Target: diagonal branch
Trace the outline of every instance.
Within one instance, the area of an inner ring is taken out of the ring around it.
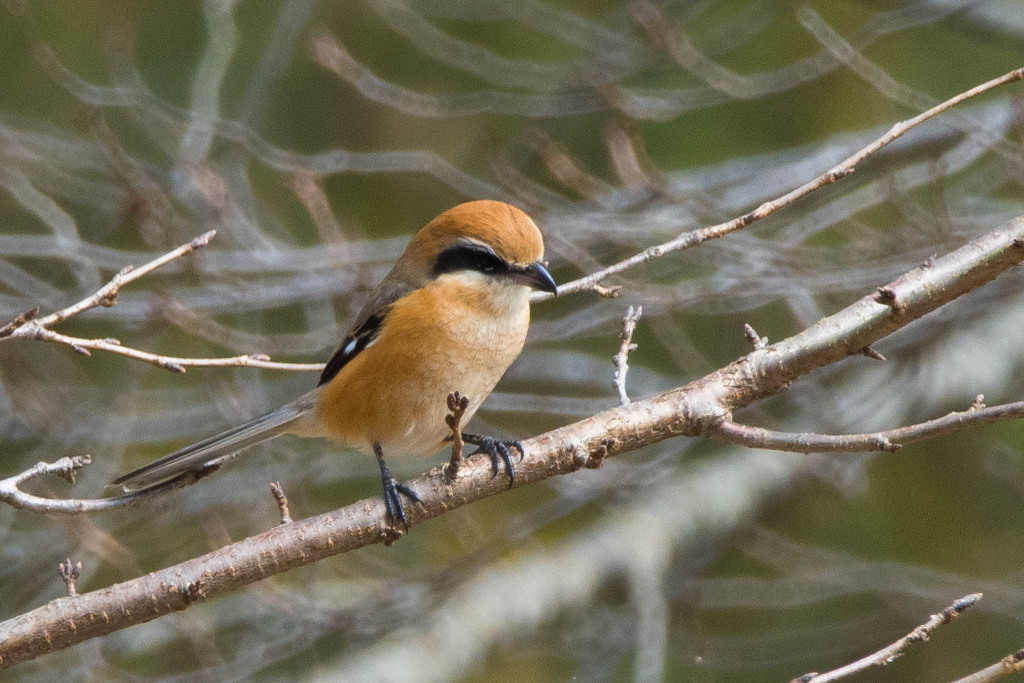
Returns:
[[[134,281],[170,262],[193,252],[209,244],[216,234],[214,229],[195,238],[189,242],[137,268],[130,265],[123,268],[105,285],[90,296],[70,306],[35,320],[33,324],[40,327],[47,327],[77,315],[89,309],[100,306],[107,307],[115,305],[117,295],[121,287]]]
[[[976,604],[983,597],[979,592],[958,599],[942,611],[934,615],[925,623],[920,625],[908,634],[890,645],[857,661],[829,672],[805,674],[794,679],[789,683],[827,683],[847,677],[873,667],[887,665],[903,654],[904,650],[914,643],[927,641],[935,629],[951,622]]]
[[[80,354],[88,356],[94,350],[105,351],[149,363],[167,370],[184,373],[187,367],[248,367],[279,370],[306,371],[322,371],[322,364],[286,363],[272,361],[266,354],[250,354],[226,358],[186,358],[160,355],[124,346],[115,338],[87,339],[70,336],[53,331],[50,327],[93,308],[114,306],[121,288],[160,267],[207,245],[217,233],[211,230],[137,268],[130,265],[122,269],[105,285],[91,295],[67,307],[37,319],[38,307],[24,312],[0,329],[0,340],[9,339],[38,340],[65,345]]]
[[[888,132],[821,175],[780,197],[763,203],[753,211],[724,223],[685,232],[670,241],[646,249],[624,260],[571,282],[558,286],[558,296],[592,290],[605,279],[652,260],[673,252],[689,249],[709,240],[719,238],[741,229],[793,203],[807,195],[853,173],[857,166],[865,159],[919,125],[965,101],[999,86],[1024,79],[1024,68],[1020,68],[963,92],[911,118],[895,124]],[[554,297],[548,293],[533,293],[531,301],[541,301]]]

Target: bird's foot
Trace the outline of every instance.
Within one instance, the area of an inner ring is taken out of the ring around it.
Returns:
[[[407,532],[408,530],[408,522],[401,496],[403,494],[413,501],[423,504],[421,500],[415,492],[405,485],[397,482],[393,477],[387,476],[386,478],[382,477],[383,489],[383,496],[388,518],[392,523],[400,522]]]
[[[502,463],[509,478],[509,489],[514,486],[515,479],[514,470],[511,458],[510,448],[515,448],[519,453],[520,462],[524,455],[522,443],[517,440],[510,440],[506,441],[487,436],[463,433],[462,437],[465,443],[479,446],[471,455],[486,453],[490,458],[492,465],[493,477],[498,475]]]
[[[375,444],[374,448],[380,468],[384,500],[387,516],[391,523],[400,522],[407,532],[408,530],[408,522],[401,496],[403,494],[413,501],[422,504],[421,500],[415,492],[404,484],[398,483],[391,474],[384,460],[380,447]]]

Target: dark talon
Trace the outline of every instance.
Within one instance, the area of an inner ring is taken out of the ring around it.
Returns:
[[[414,491],[404,484],[397,483],[395,488],[399,492],[405,495],[413,501],[422,505],[422,501],[418,495]]]
[[[521,441],[516,440],[512,441],[505,442],[507,446],[511,446],[518,450],[519,454],[519,461],[522,462],[525,452]]]
[[[373,447],[380,468],[384,502],[388,519],[392,522],[400,522],[407,532],[409,527],[400,494],[404,494],[415,502],[422,504],[421,500],[417,494],[406,485],[398,483],[392,476],[384,460],[382,450],[376,442]]]
[[[491,461],[493,474],[492,478],[498,474],[500,469],[499,463],[503,463],[505,471],[509,478],[509,488],[513,488],[515,481],[514,468],[512,462],[509,447],[516,448],[520,453],[520,462],[525,454],[520,441],[503,441],[492,437],[465,433],[462,435],[465,443],[479,446],[472,455],[479,453],[486,453]]]

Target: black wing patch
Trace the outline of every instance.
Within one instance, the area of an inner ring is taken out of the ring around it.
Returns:
[[[336,376],[345,365],[374,341],[379,333],[381,325],[388,312],[390,307],[386,307],[369,316],[365,321],[346,336],[327,363],[320,377],[318,386],[324,385]]]

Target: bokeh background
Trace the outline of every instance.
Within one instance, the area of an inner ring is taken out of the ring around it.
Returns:
[[[812,178],[909,115],[1023,63],[1024,6],[1014,0],[640,2],[528,0],[403,0],[24,3],[0,3],[0,323],[35,305],[51,311],[92,292],[126,263],[138,264],[213,227],[219,234],[211,246],[128,287],[114,308],[89,311],[59,329],[168,354],[215,357],[263,351],[278,360],[323,361],[411,233],[443,209],[470,198],[504,198],[531,212],[543,229],[554,274],[563,282],[690,229],[727,220]],[[418,527],[394,547],[372,547],[297,570],[209,603],[18,666],[4,680],[576,680],[781,681],[851,661],[896,639],[963,594],[984,592],[980,606],[887,668],[862,674],[858,680],[929,681],[957,678],[1024,646],[1024,467],[1020,424],[1007,421],[878,456],[792,456],[679,438],[576,474],[485,500]],[[528,347],[482,410],[474,430],[524,438],[615,405],[611,360],[627,305],[644,305],[627,386],[640,399],[699,377],[747,352],[743,322],[775,341],[796,332],[910,268],[1022,213],[1022,93],[1012,84],[921,127],[862,166],[853,176],[737,234],[625,273],[617,300],[581,293],[536,306]],[[200,368],[181,375],[99,352],[89,359],[39,342],[0,343],[0,475],[76,453],[95,457],[76,484],[41,481],[32,490],[55,496],[96,496],[115,474],[283,403],[316,383],[314,374]],[[295,516],[309,516],[379,493],[375,462],[319,442],[284,437],[158,504],[87,517],[59,519],[0,507],[0,618],[12,617],[64,594],[56,563],[68,556],[84,564],[79,590],[97,589],[189,558],[277,523],[269,482],[281,480]],[[965,408],[982,392],[989,404],[1023,397],[1024,277],[1016,271],[877,344],[885,363],[855,356],[737,417],[774,428],[840,433],[893,427]],[[396,475],[410,478],[444,459],[391,459]]]

